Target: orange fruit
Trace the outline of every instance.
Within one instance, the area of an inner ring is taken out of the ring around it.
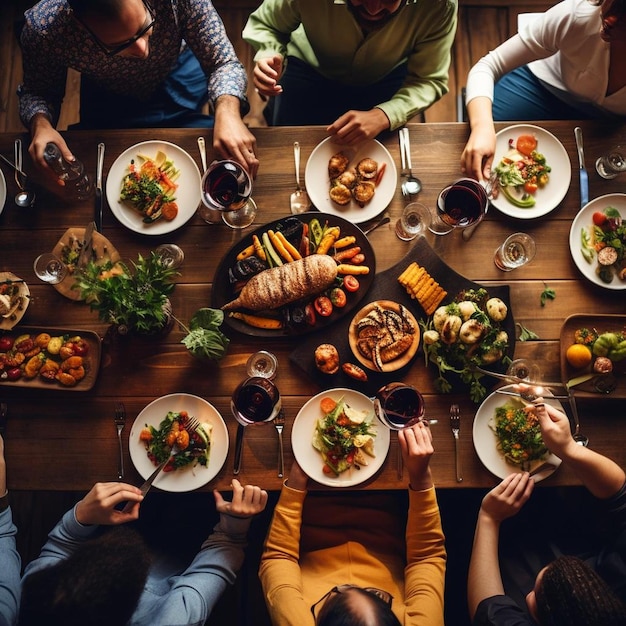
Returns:
[[[566,358],[569,364],[576,369],[580,369],[587,366],[591,363],[592,357],[591,351],[587,346],[580,344],[573,344],[566,350]]]

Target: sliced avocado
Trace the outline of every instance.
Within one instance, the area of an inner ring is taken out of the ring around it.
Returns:
[[[501,187],[501,190],[504,196],[514,205],[521,208],[529,208],[533,207],[536,203],[535,199],[531,194],[526,194],[520,198],[516,197],[511,191],[508,187]]]

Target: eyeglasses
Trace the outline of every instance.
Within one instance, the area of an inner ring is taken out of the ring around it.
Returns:
[[[89,33],[95,42],[106,55],[111,57],[116,55],[128,48],[142,38],[153,28],[156,21],[156,16],[152,8],[146,0],[142,0],[146,11],[146,20],[140,30],[131,38],[119,44],[112,46],[103,43],[98,37],[83,21],[79,20],[81,24]]]
[[[391,608],[393,597],[390,593],[380,589],[371,587],[361,587],[348,584],[336,586],[331,589],[321,598],[317,602],[311,606],[311,612],[316,621],[318,617],[318,607],[324,603],[328,597],[334,593],[342,594],[352,589],[357,589],[363,591],[380,599]]]

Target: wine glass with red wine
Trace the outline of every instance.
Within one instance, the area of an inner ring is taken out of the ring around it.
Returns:
[[[239,229],[244,228],[252,224],[257,212],[257,205],[251,197],[252,187],[252,179],[246,170],[237,162],[230,160],[215,161],[209,166],[202,179],[202,201],[209,215],[217,211],[221,212],[223,222],[232,228]]]
[[[462,178],[444,188],[440,193],[437,200],[437,219],[433,221],[430,228],[431,232],[440,235],[446,234],[457,228],[464,228],[473,225],[482,220],[487,211],[489,199],[484,186],[474,179]]]
[[[379,420],[391,430],[400,430],[412,426],[424,418],[425,406],[423,396],[415,387],[404,383],[394,382],[386,385],[379,389],[374,400],[374,410]]]
[[[258,376],[247,378],[239,384],[233,393],[231,400],[231,410],[235,418],[241,425],[246,426],[272,421],[280,411],[282,403],[280,394],[275,384],[268,378]]]

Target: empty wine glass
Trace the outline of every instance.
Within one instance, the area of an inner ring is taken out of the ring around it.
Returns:
[[[538,365],[528,359],[519,358],[512,361],[508,367],[505,375],[516,377],[526,382],[533,382],[539,380],[541,373]]]
[[[386,385],[379,389],[374,399],[374,406],[375,414],[382,423],[392,430],[400,430],[412,426],[423,419],[425,411],[424,399],[420,392],[414,387],[404,383],[394,382]]]
[[[610,149],[608,153],[598,158],[595,163],[597,172],[603,179],[613,179],[619,174],[626,171],[626,147],[618,145]]]
[[[275,355],[265,350],[261,350],[251,355],[247,361],[246,366],[246,371],[249,377],[259,377],[268,378],[271,380],[276,376],[278,364],[278,361]]]
[[[160,257],[163,265],[176,269],[184,262],[184,252],[180,247],[174,244],[162,244],[157,247],[155,251]]]
[[[252,180],[247,171],[237,162],[230,160],[222,160],[212,162],[202,177],[202,200],[205,210],[201,207],[199,212],[205,221],[211,222],[215,211],[221,211],[223,222],[233,229],[242,229],[252,224],[256,216],[257,210],[256,202],[251,198],[252,186]],[[206,211],[207,217],[203,216]]]
[[[419,234],[423,233],[429,226],[431,222],[431,217],[429,209],[424,205],[416,201],[405,206],[400,217],[397,221],[395,227],[395,231],[398,238],[404,241],[409,241],[415,238]]]
[[[36,276],[41,280],[49,284],[59,284],[66,276],[68,271],[66,266],[59,257],[52,253],[45,253],[38,256],[35,260],[33,265]]]

